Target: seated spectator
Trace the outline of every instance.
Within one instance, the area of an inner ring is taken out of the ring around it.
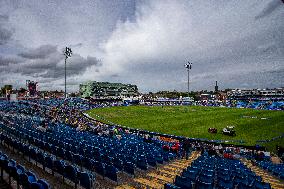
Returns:
[[[164,151],[169,151],[170,149],[169,145],[163,145],[163,147],[162,147]]]
[[[185,139],[182,144],[183,152],[183,159],[185,157],[187,160],[189,157],[189,152],[191,145],[189,139]]]
[[[179,142],[175,142],[173,146],[171,146],[171,149],[174,153],[178,154],[179,150],[180,150],[180,146]]]

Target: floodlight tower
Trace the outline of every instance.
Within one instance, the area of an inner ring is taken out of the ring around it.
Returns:
[[[188,99],[189,97],[189,69],[190,71],[192,67],[192,63],[190,63],[189,61],[184,65],[187,70],[188,74]]]
[[[72,53],[72,52],[71,48],[67,47],[66,47],[64,52],[65,58],[65,94],[64,92],[65,96],[64,95],[65,99],[67,97],[66,92],[66,64],[67,58],[71,57]]]

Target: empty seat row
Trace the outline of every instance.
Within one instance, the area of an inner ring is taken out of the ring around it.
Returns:
[[[42,153],[41,151],[34,147],[20,143],[17,144],[19,145],[13,146],[14,143],[15,145],[15,140],[10,137],[5,135],[1,132],[0,137],[3,141],[1,140],[1,143],[4,142],[6,145],[11,146],[20,152],[25,156],[29,156],[29,162],[32,158],[36,163],[40,163],[42,166],[44,171],[47,171],[46,168],[50,169],[53,175],[54,175],[54,171],[55,172],[61,175],[64,181],[65,177],[71,181],[75,184],[75,189],[77,186],[77,184],[79,184],[83,187],[87,189],[91,189],[93,185],[94,176],[91,174],[84,171],[80,171],[79,168],[73,165],[68,164],[66,161],[57,159],[54,156],[47,153]],[[6,142],[9,141],[13,141],[12,144]],[[7,138],[11,138],[8,141]]]
[[[232,160],[217,156],[202,155],[197,159],[186,169],[182,172],[181,176],[176,176],[174,184],[165,184],[164,188],[174,188],[189,189],[194,188],[198,189],[202,188],[207,189],[236,189],[234,188],[243,189],[267,189],[271,188],[270,184],[263,182],[261,177],[257,175],[238,160]]]
[[[1,152],[0,153],[0,159],[1,175],[1,179],[3,179],[4,174],[4,170],[9,176],[9,182],[10,186],[12,177],[17,183],[17,187],[18,189],[20,185],[21,186],[26,189],[50,189],[50,186],[46,180],[42,179],[37,179],[36,175],[32,172],[28,170],[27,171],[23,165],[17,164],[15,160],[11,159],[5,154]]]

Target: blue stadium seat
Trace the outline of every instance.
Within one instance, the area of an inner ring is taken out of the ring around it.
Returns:
[[[147,170],[148,168],[146,159],[141,159],[143,158],[137,160],[137,167],[143,170]]]
[[[105,176],[112,180],[113,181],[115,181],[118,185],[118,181],[117,172],[118,172],[116,168],[112,165],[110,165],[106,164],[105,169]]]
[[[129,174],[134,176],[135,172],[135,165],[133,163],[129,162],[125,162],[124,165],[124,171]]]
[[[29,184],[28,175],[25,173],[23,173],[19,175],[19,185],[23,186],[24,189],[29,188]]]
[[[50,189],[50,186],[47,181],[43,179],[39,179],[37,182],[41,184],[43,189]]]
[[[53,171],[59,173],[61,175],[62,175],[64,181],[64,174],[65,166],[65,162],[62,160],[55,160],[54,162]]]
[[[80,172],[79,177],[79,182],[82,187],[86,189],[91,189],[93,184],[93,179],[92,175],[88,174],[90,173],[84,172]]]
[[[271,185],[268,183],[256,181],[254,185],[255,189],[271,189]]]
[[[52,175],[54,171],[54,163],[55,159],[51,156],[47,155],[48,156],[45,156],[44,166],[43,169],[45,170],[46,167],[50,169],[52,171]]]
[[[123,169],[123,161],[121,159],[117,158],[115,159],[114,160],[114,166],[120,171],[124,170]]]
[[[66,165],[64,168],[64,177],[68,179],[74,183],[75,184],[75,188],[77,188],[78,181],[78,177],[77,176],[78,170],[75,166],[71,165]]]
[[[43,188],[42,184],[36,182],[32,182],[30,185],[30,189],[43,189]]]
[[[176,185],[166,183],[165,185],[164,183],[164,189],[183,189],[181,187],[175,186]]]
[[[194,181],[195,181],[197,176],[197,172],[191,171],[185,171],[187,170],[183,171],[182,176],[190,179]]]
[[[103,163],[96,161],[95,160],[94,165],[95,171],[99,174],[104,177],[105,175],[105,165]]]
[[[182,189],[192,189],[192,183],[190,179],[185,177],[177,176],[176,176],[174,184]]]
[[[228,180],[218,179],[218,184],[217,185],[219,189],[234,189],[234,185],[232,181],[233,180]]]

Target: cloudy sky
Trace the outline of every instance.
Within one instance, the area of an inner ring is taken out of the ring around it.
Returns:
[[[187,91],[187,73],[183,65],[188,61],[192,62],[193,66],[190,72],[190,90],[197,90],[206,89],[213,90],[215,81],[219,82],[220,88],[261,88],[284,87],[284,3],[280,0],[163,0],[84,0],[80,1],[74,0],[0,0],[0,85],[11,84],[16,87],[24,87],[26,79],[39,82],[39,89],[64,89],[64,57],[62,53],[65,46],[71,47],[74,54],[68,61],[67,67],[68,81],[68,91],[77,91],[80,83],[93,80],[100,81],[119,82],[136,84],[142,92],[165,90],[172,90]]]

